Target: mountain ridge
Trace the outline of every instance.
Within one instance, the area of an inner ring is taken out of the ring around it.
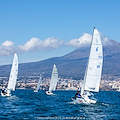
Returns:
[[[51,75],[52,69],[54,64],[56,64],[58,70],[59,76],[60,77],[65,78],[82,79],[83,79],[87,62],[90,50],[90,45],[86,45],[88,46],[81,47],[63,56],[59,57],[55,57],[40,61],[36,62],[24,63],[19,64],[19,76],[35,76],[40,74],[41,73],[42,73],[44,77],[50,77]],[[116,75],[120,76],[120,71],[119,73],[120,65],[120,43],[117,42],[113,40],[107,41],[109,43],[107,44],[103,44],[104,59],[103,60],[103,75]],[[10,70],[11,65],[2,65],[4,66],[0,66],[0,76],[9,76]]]

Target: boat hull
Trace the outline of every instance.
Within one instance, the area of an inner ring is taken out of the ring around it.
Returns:
[[[39,92],[36,90],[34,90],[34,92]]]
[[[54,94],[48,91],[46,91],[45,94],[50,95],[54,95]]]
[[[92,104],[96,103],[96,101],[91,99],[87,96],[88,97],[76,98],[77,99],[71,98],[74,102],[74,103],[81,104],[89,104],[94,103]]]
[[[5,93],[5,94],[1,92],[1,96],[4,97],[10,97],[12,95],[9,93]]]

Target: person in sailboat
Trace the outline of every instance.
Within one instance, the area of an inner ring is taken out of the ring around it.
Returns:
[[[75,95],[75,98],[77,98],[79,93],[79,91],[77,91]]]
[[[76,97],[77,98],[81,98],[81,95],[79,90]]]
[[[4,95],[7,94],[7,90],[6,89],[2,89],[2,91],[1,91]]]
[[[78,90],[75,95],[76,96],[70,99],[82,98],[81,97],[81,95],[79,90]]]
[[[48,93],[50,93],[48,89],[45,89],[45,95],[48,90]]]

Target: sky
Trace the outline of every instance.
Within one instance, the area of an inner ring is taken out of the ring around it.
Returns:
[[[23,63],[34,62],[44,60],[53,57],[59,57],[69,53],[83,45],[88,43],[91,39],[92,31],[95,26],[105,39],[111,39],[120,42],[120,0],[0,0],[0,65],[11,64],[13,58],[14,52],[17,52],[19,60],[19,63]]]

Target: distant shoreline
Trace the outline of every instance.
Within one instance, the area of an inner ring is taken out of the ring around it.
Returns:
[[[18,90],[35,90],[31,88],[22,88],[24,89],[20,88],[15,88]],[[61,89],[57,90],[57,89],[54,91],[78,91],[76,90],[67,90]],[[101,90],[98,92],[103,91],[114,91],[118,92],[120,91],[114,90]],[[44,90],[38,90],[41,91],[46,91]]]

